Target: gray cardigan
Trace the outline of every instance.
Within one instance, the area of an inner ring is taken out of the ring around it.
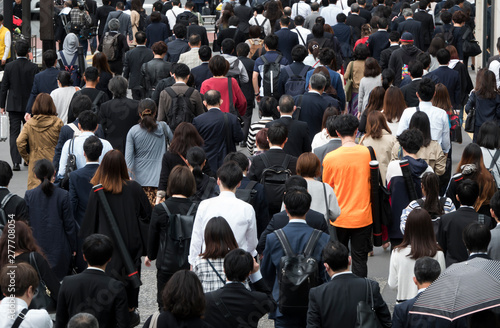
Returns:
[[[162,159],[166,149],[165,133],[170,141],[173,137],[172,131],[165,122],[157,122],[158,128],[153,132],[149,132],[145,129],[141,128],[139,124],[132,127],[129,131],[126,139],[125,158],[127,166],[129,170],[130,177],[144,187],[158,187],[161,168]]]

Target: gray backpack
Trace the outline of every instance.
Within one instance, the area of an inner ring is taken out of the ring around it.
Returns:
[[[117,60],[118,56],[118,38],[120,34],[121,33],[117,33],[113,35],[110,34],[110,32],[106,32],[104,36],[103,41],[102,51],[106,56],[108,60],[109,61],[113,61]]]

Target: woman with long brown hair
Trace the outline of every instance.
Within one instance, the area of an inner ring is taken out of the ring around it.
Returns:
[[[382,111],[383,109],[385,94],[385,89],[380,86],[374,88],[371,92],[369,98],[368,103],[365,109],[361,115],[360,114],[359,132],[366,133],[366,128],[367,116],[373,111]]]
[[[107,56],[101,52],[96,52],[92,58],[92,66],[98,68],[99,77],[99,81],[97,85],[96,84],[96,89],[106,92],[109,98],[112,99],[113,95],[108,87],[109,81],[113,78],[113,74],[108,63]]]
[[[383,112],[386,118],[388,126],[391,130],[393,135],[396,135],[401,117],[404,111],[407,107],[404,98],[403,94],[399,88],[394,86],[389,86],[385,92],[383,108]]]
[[[204,251],[197,257],[193,266],[192,270],[197,275],[201,282],[205,293],[217,290],[223,286],[226,279],[223,268],[224,262],[224,258],[231,250],[239,248],[230,226],[224,218],[219,216],[209,220],[205,228],[204,237],[206,247]]]
[[[443,271],[446,267],[444,254],[437,243],[429,213],[423,209],[414,209],[408,216],[402,243],[394,247],[391,255],[388,282],[388,285],[392,288],[397,288],[397,302],[401,302],[412,298],[417,295],[417,286],[413,283],[414,271],[414,266],[417,259],[427,256],[433,258],[438,261]]]
[[[57,116],[56,108],[52,99],[47,93],[41,93],[36,98],[32,108],[32,117],[24,126],[16,141],[19,152],[21,156],[28,165],[28,189],[32,189],[39,185],[40,181],[36,177],[33,170],[36,162],[41,159],[47,159],[51,161],[53,159],[61,128],[64,124]]]
[[[146,255],[147,226],[144,222],[149,222],[152,208],[147,197],[140,184],[130,179],[124,156],[119,150],[111,150],[104,156],[100,165],[91,181],[92,186],[101,184],[119,230],[127,248],[128,253],[132,259],[140,276],[141,262],[141,256]],[[105,213],[96,193],[91,191],[84,219],[81,226],[80,235],[83,239],[92,234],[99,233],[109,236],[113,236],[112,229],[106,218]],[[133,288],[126,274],[123,261],[116,247],[113,255],[106,268],[106,272],[114,278],[123,282],[127,293],[128,305],[132,320],[137,320],[138,315],[135,311],[138,305],[139,288]]]

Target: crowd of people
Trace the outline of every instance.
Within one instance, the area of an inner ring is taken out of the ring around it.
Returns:
[[[60,50],[43,52],[43,70],[29,60],[29,42],[21,39],[11,44],[10,32],[0,26],[0,54],[3,72],[0,94],[0,112],[8,112],[10,127],[9,145],[12,164],[0,160],[0,280],[0,327],[133,327],[140,324],[139,299],[142,266],[156,265],[157,312],[142,321],[145,327],[255,327],[267,313],[277,327],[358,327],[366,325],[363,307],[371,309],[373,324],[385,327],[500,327],[500,301],[464,314],[452,321],[438,314],[412,310],[421,298],[441,292],[432,282],[449,279],[462,263],[485,267],[484,261],[500,262],[500,136],[500,56],[491,56],[487,67],[477,69],[475,85],[469,76],[474,67],[475,4],[465,0],[418,0],[226,1],[219,4],[200,1],[157,1],[148,16],[140,0],[125,3],[107,0],[99,8],[94,0],[70,1],[57,8],[55,27]],[[378,283],[369,279],[368,257],[380,246],[391,251],[388,286],[397,290],[396,300],[384,300]],[[26,165],[29,175],[24,198],[7,190],[13,176]],[[468,140],[462,129],[473,134],[457,166],[452,163],[453,144]],[[216,14],[216,32],[213,38],[202,24],[212,13]],[[92,65],[86,66],[78,49],[92,53]],[[386,302],[397,302],[392,314]]]

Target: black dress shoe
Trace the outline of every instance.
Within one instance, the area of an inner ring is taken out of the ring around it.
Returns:
[[[23,165],[26,167],[28,167],[29,164],[25,162],[24,163]]]
[[[134,311],[129,312],[130,322],[130,328],[138,326],[140,323],[140,317],[139,313],[137,309],[132,310]]]
[[[13,165],[13,169],[11,170],[16,171],[20,171],[20,164],[16,163],[14,164]]]

